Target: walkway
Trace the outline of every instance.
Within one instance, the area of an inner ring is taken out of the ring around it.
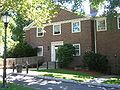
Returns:
[[[115,88],[111,87],[109,88],[105,86],[104,88],[104,86],[96,85],[88,83],[81,84],[79,83],[69,82],[68,80],[66,81],[61,80],[57,79],[46,78],[38,76],[39,74],[38,72],[30,71],[29,72],[27,75],[25,70],[24,72],[23,70],[22,74],[15,73],[11,73],[12,71],[13,70],[9,69],[7,71],[8,76],[7,74],[7,79],[9,82],[13,82],[17,84],[23,85],[34,88],[38,90],[120,90],[120,88]],[[0,72],[2,71],[1,69]],[[0,75],[2,74],[1,72]]]

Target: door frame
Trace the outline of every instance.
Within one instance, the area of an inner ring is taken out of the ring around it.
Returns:
[[[55,46],[62,45],[63,45],[63,41],[58,41],[54,42],[51,42],[51,62],[55,62],[56,61],[55,58]]]

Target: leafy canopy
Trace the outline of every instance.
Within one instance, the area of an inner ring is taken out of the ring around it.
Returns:
[[[3,13],[6,11],[8,11],[13,14],[16,15],[16,12],[18,12],[22,15],[28,19],[32,20],[39,26],[43,25],[40,23],[44,23],[49,22],[56,12],[56,10],[58,6],[59,5],[57,5],[52,1],[54,0],[0,0],[0,12]]]

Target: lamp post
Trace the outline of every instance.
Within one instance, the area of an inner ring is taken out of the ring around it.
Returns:
[[[7,35],[7,29],[10,18],[10,15],[9,17],[8,12],[5,12],[3,16],[2,15],[2,19],[4,23],[5,34],[4,35],[4,61],[3,74],[3,83],[2,87],[5,88],[7,87],[6,82],[6,51],[7,45],[6,47]]]

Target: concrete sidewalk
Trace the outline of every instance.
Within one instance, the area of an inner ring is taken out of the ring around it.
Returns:
[[[104,80],[108,80],[107,79],[106,77],[96,78],[88,82],[79,83],[73,80],[68,80],[56,78],[43,76],[39,76],[39,72],[33,71],[29,71],[27,75],[25,69],[21,72],[23,73],[18,73],[17,74],[16,69],[14,73],[12,73],[12,69],[7,69],[7,80],[10,82],[12,82],[20,84],[31,87],[33,87],[39,90],[58,90],[56,89],[61,90],[81,90],[79,89],[84,90],[120,90],[120,85],[114,85],[106,84],[102,84],[100,83]],[[2,76],[1,74],[3,73],[0,73],[1,77]],[[33,69],[31,70],[35,70],[37,69]],[[1,79],[2,81],[2,78]],[[103,89],[100,89],[101,88]]]
[[[13,82],[17,84],[23,85],[34,88],[38,90],[120,90],[120,88],[109,87],[99,86],[87,84],[83,84],[75,82],[71,82],[68,80],[65,81],[57,79],[51,78],[47,78],[39,76],[34,75],[22,74],[15,73],[11,73],[11,75],[10,73],[7,79],[9,82]]]

